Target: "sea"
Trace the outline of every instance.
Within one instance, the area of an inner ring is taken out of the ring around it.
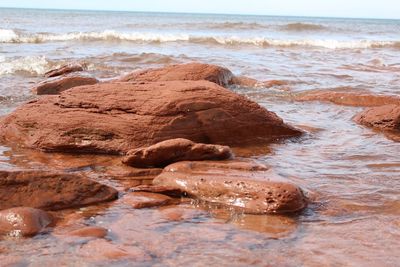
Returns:
[[[260,216],[239,214],[190,216],[181,223],[162,221],[158,209],[137,211],[128,219],[123,216],[129,211],[118,205],[102,207],[83,219],[85,225],[97,224],[114,230],[104,242],[103,247],[119,248],[129,254],[133,247],[144,249],[148,257],[137,261],[137,266],[206,266],[399,266],[400,234],[400,145],[381,134],[356,124],[352,119],[362,108],[318,102],[295,102],[290,95],[311,90],[335,90],[365,92],[373,94],[400,96],[400,20],[269,16],[93,11],[67,10],[11,9],[0,8],[0,115],[7,115],[23,103],[35,98],[31,90],[34,85],[44,79],[44,73],[62,65],[76,62],[86,64],[90,75],[104,81],[141,69],[195,61],[228,67],[235,75],[243,75],[262,81],[283,81],[270,88],[231,87],[235,92],[251,99],[268,109],[275,112],[287,122],[307,131],[307,137],[272,145],[267,152],[252,157],[256,160],[273,167],[277,173],[292,180],[306,189],[313,202],[307,210],[293,217],[283,216]],[[0,240],[0,264],[18,259],[26,266],[110,266],[132,266],[132,259],[121,257],[90,258],[90,253],[81,252],[81,248],[93,240],[66,240],[47,233],[32,239],[12,240]],[[14,169],[28,165],[29,159],[5,146],[0,146],[0,169]],[[93,177],[98,170],[92,170]]]

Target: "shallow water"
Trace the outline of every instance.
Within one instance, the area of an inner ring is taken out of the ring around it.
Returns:
[[[308,133],[305,137],[247,151],[237,151],[273,167],[276,172],[305,188],[312,202],[306,210],[293,216],[259,216],[238,214],[225,208],[183,199],[181,204],[155,209],[134,210],[120,201],[82,209],[59,212],[55,216],[65,219],[48,232],[30,239],[8,239],[0,241],[0,265],[35,266],[51,265],[68,266],[132,266],[218,265],[226,266],[397,266],[400,247],[400,144],[389,140],[380,134],[355,124],[351,118],[362,109],[315,102],[294,102],[290,96],[292,92],[315,89],[345,88],[382,94],[399,95],[400,77],[399,37],[400,21],[246,16],[87,12],[0,9],[0,115],[7,114],[20,104],[33,97],[30,89],[33,84],[43,79],[42,74],[55,66],[76,61],[88,63],[90,74],[102,79],[108,79],[136,69],[184,62],[199,61],[226,66],[236,74],[249,76],[257,79],[286,81],[286,85],[269,88],[232,88],[235,92],[247,96]],[[113,186],[123,191],[137,184],[150,182],[148,176],[132,182],[115,178],[114,173],[127,170],[118,164],[119,158],[52,155],[2,146],[0,150],[0,169],[47,168],[85,173],[92,178]],[[70,239],[62,236],[62,232],[83,225],[99,225],[111,230],[105,240]],[[114,253],[105,255],[101,251],[105,249]]]

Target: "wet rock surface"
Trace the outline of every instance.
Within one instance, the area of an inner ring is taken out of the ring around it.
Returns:
[[[391,104],[396,104],[400,105],[400,96],[380,95],[372,94],[372,93],[352,91],[343,89],[335,91],[333,90],[317,90],[309,91],[295,95],[294,99],[298,101],[315,101],[330,102],[335,104],[347,106],[366,107],[372,107]]]
[[[92,226],[89,226],[74,230],[67,233],[68,236],[85,237],[103,238],[108,234],[108,230],[102,227]]]
[[[199,63],[190,63],[184,64],[172,65],[156,69],[148,69],[134,72],[123,77],[117,81],[124,82],[151,82],[174,81],[179,81],[190,80],[194,81],[205,80],[216,83],[221,86],[225,86],[229,85],[232,78],[234,77],[231,71],[225,68],[219,66],[207,64]]]
[[[379,130],[388,132],[391,138],[397,140],[395,141],[400,141],[400,105],[384,105],[386,106],[375,107],[367,109],[361,112],[354,117],[354,120],[359,124]]]
[[[133,167],[143,168],[150,167],[164,167],[172,163],[180,161],[215,160],[225,160],[233,157],[233,153],[229,147],[225,146],[206,144],[195,143],[189,140],[180,138],[163,141],[149,147],[130,150],[122,162]]]
[[[76,64],[71,64],[65,65],[55,69],[49,71],[45,73],[45,77],[52,78],[50,77],[55,77],[71,73],[76,72],[82,71],[87,67],[83,64],[82,64],[74,63]]]
[[[89,77],[79,76],[70,76],[66,77],[62,77],[58,79],[47,80],[40,83],[31,90],[38,95],[55,95],[59,94],[63,91],[67,90],[74,87],[85,85],[91,85],[95,84],[99,82],[97,79]]]
[[[4,209],[21,206],[31,207],[46,210],[57,210],[78,207],[112,200],[117,197],[117,192],[115,189],[88,179],[80,175],[41,171],[0,171],[0,209]]]
[[[302,132],[284,123],[282,119],[253,102],[213,83],[205,81],[175,81],[177,82],[133,83],[119,83],[99,84],[69,89],[58,96],[45,96],[21,106],[15,112],[0,121],[0,136],[5,142],[16,143],[26,147],[40,149],[47,152],[91,153],[122,154],[136,147],[148,146],[168,139],[185,138],[196,142],[243,146],[251,144],[264,144],[282,138],[300,136]]]
[[[227,161],[229,162],[180,162],[167,166],[161,174],[154,179],[153,184],[178,188],[193,197],[210,202],[219,203],[236,208],[250,214],[283,213],[299,211],[307,205],[307,201],[301,189],[289,181],[274,174],[265,166],[253,163],[247,162]]]
[[[173,199],[165,195],[155,193],[145,192],[131,192],[126,195],[122,198],[122,202],[136,209],[149,208],[159,206],[163,206],[172,203]]]
[[[53,218],[49,214],[44,211],[37,209],[25,207],[18,207],[16,208],[6,209],[0,211],[0,235],[7,235],[13,237],[26,237],[33,236],[39,233],[52,223]]]

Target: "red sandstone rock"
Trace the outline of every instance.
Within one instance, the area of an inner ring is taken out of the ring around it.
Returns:
[[[87,226],[89,227],[86,227],[69,232],[68,235],[72,236],[83,237],[88,237],[103,238],[107,235],[108,231],[108,230],[102,227],[91,226]]]
[[[97,262],[97,265],[104,264],[104,260],[114,260],[127,259],[140,261],[144,261],[149,259],[149,257],[143,250],[138,247],[134,246],[122,245],[117,245],[103,239],[95,239],[83,245],[77,253],[79,255],[83,256],[91,261]]]
[[[225,68],[219,66],[199,63],[191,63],[185,64],[172,65],[156,69],[149,69],[138,71],[136,71],[121,78],[117,81],[124,82],[151,82],[174,81],[192,80],[194,81],[205,80],[216,83],[221,86],[225,86],[229,85],[231,78],[232,80],[233,75],[231,71]]]
[[[244,76],[235,76],[230,80],[230,84],[235,85],[247,87],[253,87],[257,85],[259,83],[258,80]]]
[[[149,147],[130,150],[127,155],[123,160],[124,163],[130,166],[139,168],[154,167],[164,167],[175,162],[187,160],[191,161],[204,160],[222,160],[232,158],[233,156],[232,152],[229,147],[225,146],[204,144],[195,143],[189,140],[180,138],[163,141]]]
[[[21,206],[37,208],[48,210],[57,210],[88,205],[115,199],[117,196],[117,191],[112,188],[106,186],[78,175],[48,172],[44,171],[0,171],[0,209],[4,209]]]
[[[44,211],[36,209],[25,207],[18,207],[0,211],[0,235],[8,235],[16,237],[25,236],[33,236],[39,233],[47,226],[52,222],[52,217]]]
[[[141,185],[131,188],[136,192],[147,192],[161,194],[170,196],[175,197],[180,197],[185,193],[179,189],[178,189],[175,187],[160,186],[152,185]]]
[[[99,82],[97,79],[89,77],[75,76],[71,76],[67,77],[63,77],[59,79],[53,80],[47,80],[39,84],[35,87],[34,86],[33,91],[38,95],[54,95],[59,94],[63,91],[67,90],[74,87],[85,85],[90,85],[95,84]]]
[[[172,198],[169,197],[165,195],[153,193],[145,192],[131,192],[133,193],[129,193],[123,197],[122,202],[131,206],[136,209],[147,208],[166,205],[172,202]]]
[[[288,82],[287,81],[277,80],[259,81],[255,79],[244,76],[236,76],[231,79],[230,83],[231,85],[235,85],[247,87],[255,87],[268,88],[282,86],[287,86]]]
[[[239,162],[231,161],[229,162],[181,162],[170,165],[164,169],[163,173],[154,179],[153,184],[164,186],[175,187],[186,192],[190,196],[210,202],[220,203],[240,209],[247,213],[255,214],[274,213],[282,213],[299,211],[306,206],[306,199],[301,189],[284,178],[276,176],[264,166],[245,162]]]
[[[47,78],[54,77],[64,75],[69,73],[83,71],[86,67],[85,65],[79,64],[69,64],[67,65],[61,66],[60,68],[54,69],[45,73],[45,77],[49,77]]]
[[[270,112],[253,102],[213,83],[205,81],[176,81],[139,84],[129,83],[121,83],[99,84],[69,89],[58,96],[44,96],[39,99],[26,104],[0,121],[0,138],[8,142],[49,152],[94,153],[123,154],[134,148],[151,145],[166,140],[176,138],[184,138],[197,142],[240,146],[264,144],[280,138],[299,136],[302,132],[286,124],[274,113]]]
[[[392,133],[391,138],[396,141],[400,141],[400,105],[384,105],[386,106],[375,107],[367,109],[363,111],[356,115],[354,119],[357,123],[373,128],[380,130],[387,131]]]
[[[348,106],[352,106],[369,107],[385,105],[390,104],[400,104],[400,97],[396,96],[384,95],[375,95],[368,93],[363,93],[351,91],[347,91],[317,90],[305,92],[298,95],[294,96],[294,99],[298,101],[316,101],[331,102],[335,104]]]

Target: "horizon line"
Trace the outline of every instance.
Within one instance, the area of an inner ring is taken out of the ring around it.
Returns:
[[[101,12],[120,12],[143,13],[153,13],[176,14],[184,14],[191,15],[189,14],[198,15],[220,15],[243,16],[254,16],[277,17],[282,17],[305,18],[316,18],[339,19],[359,19],[366,20],[370,19],[377,20],[400,20],[400,18],[388,18],[366,17],[343,17],[337,16],[339,17],[329,16],[316,16],[294,15],[285,15],[281,14],[279,15],[257,14],[248,14],[242,13],[244,14],[230,13],[218,13],[210,12],[212,13],[196,12],[182,12],[160,11],[145,11],[123,10],[119,10],[97,9],[85,9],[63,8],[50,8],[36,7],[38,8],[30,7],[6,7],[0,6],[0,9],[18,9],[39,10],[62,11],[78,11]]]

